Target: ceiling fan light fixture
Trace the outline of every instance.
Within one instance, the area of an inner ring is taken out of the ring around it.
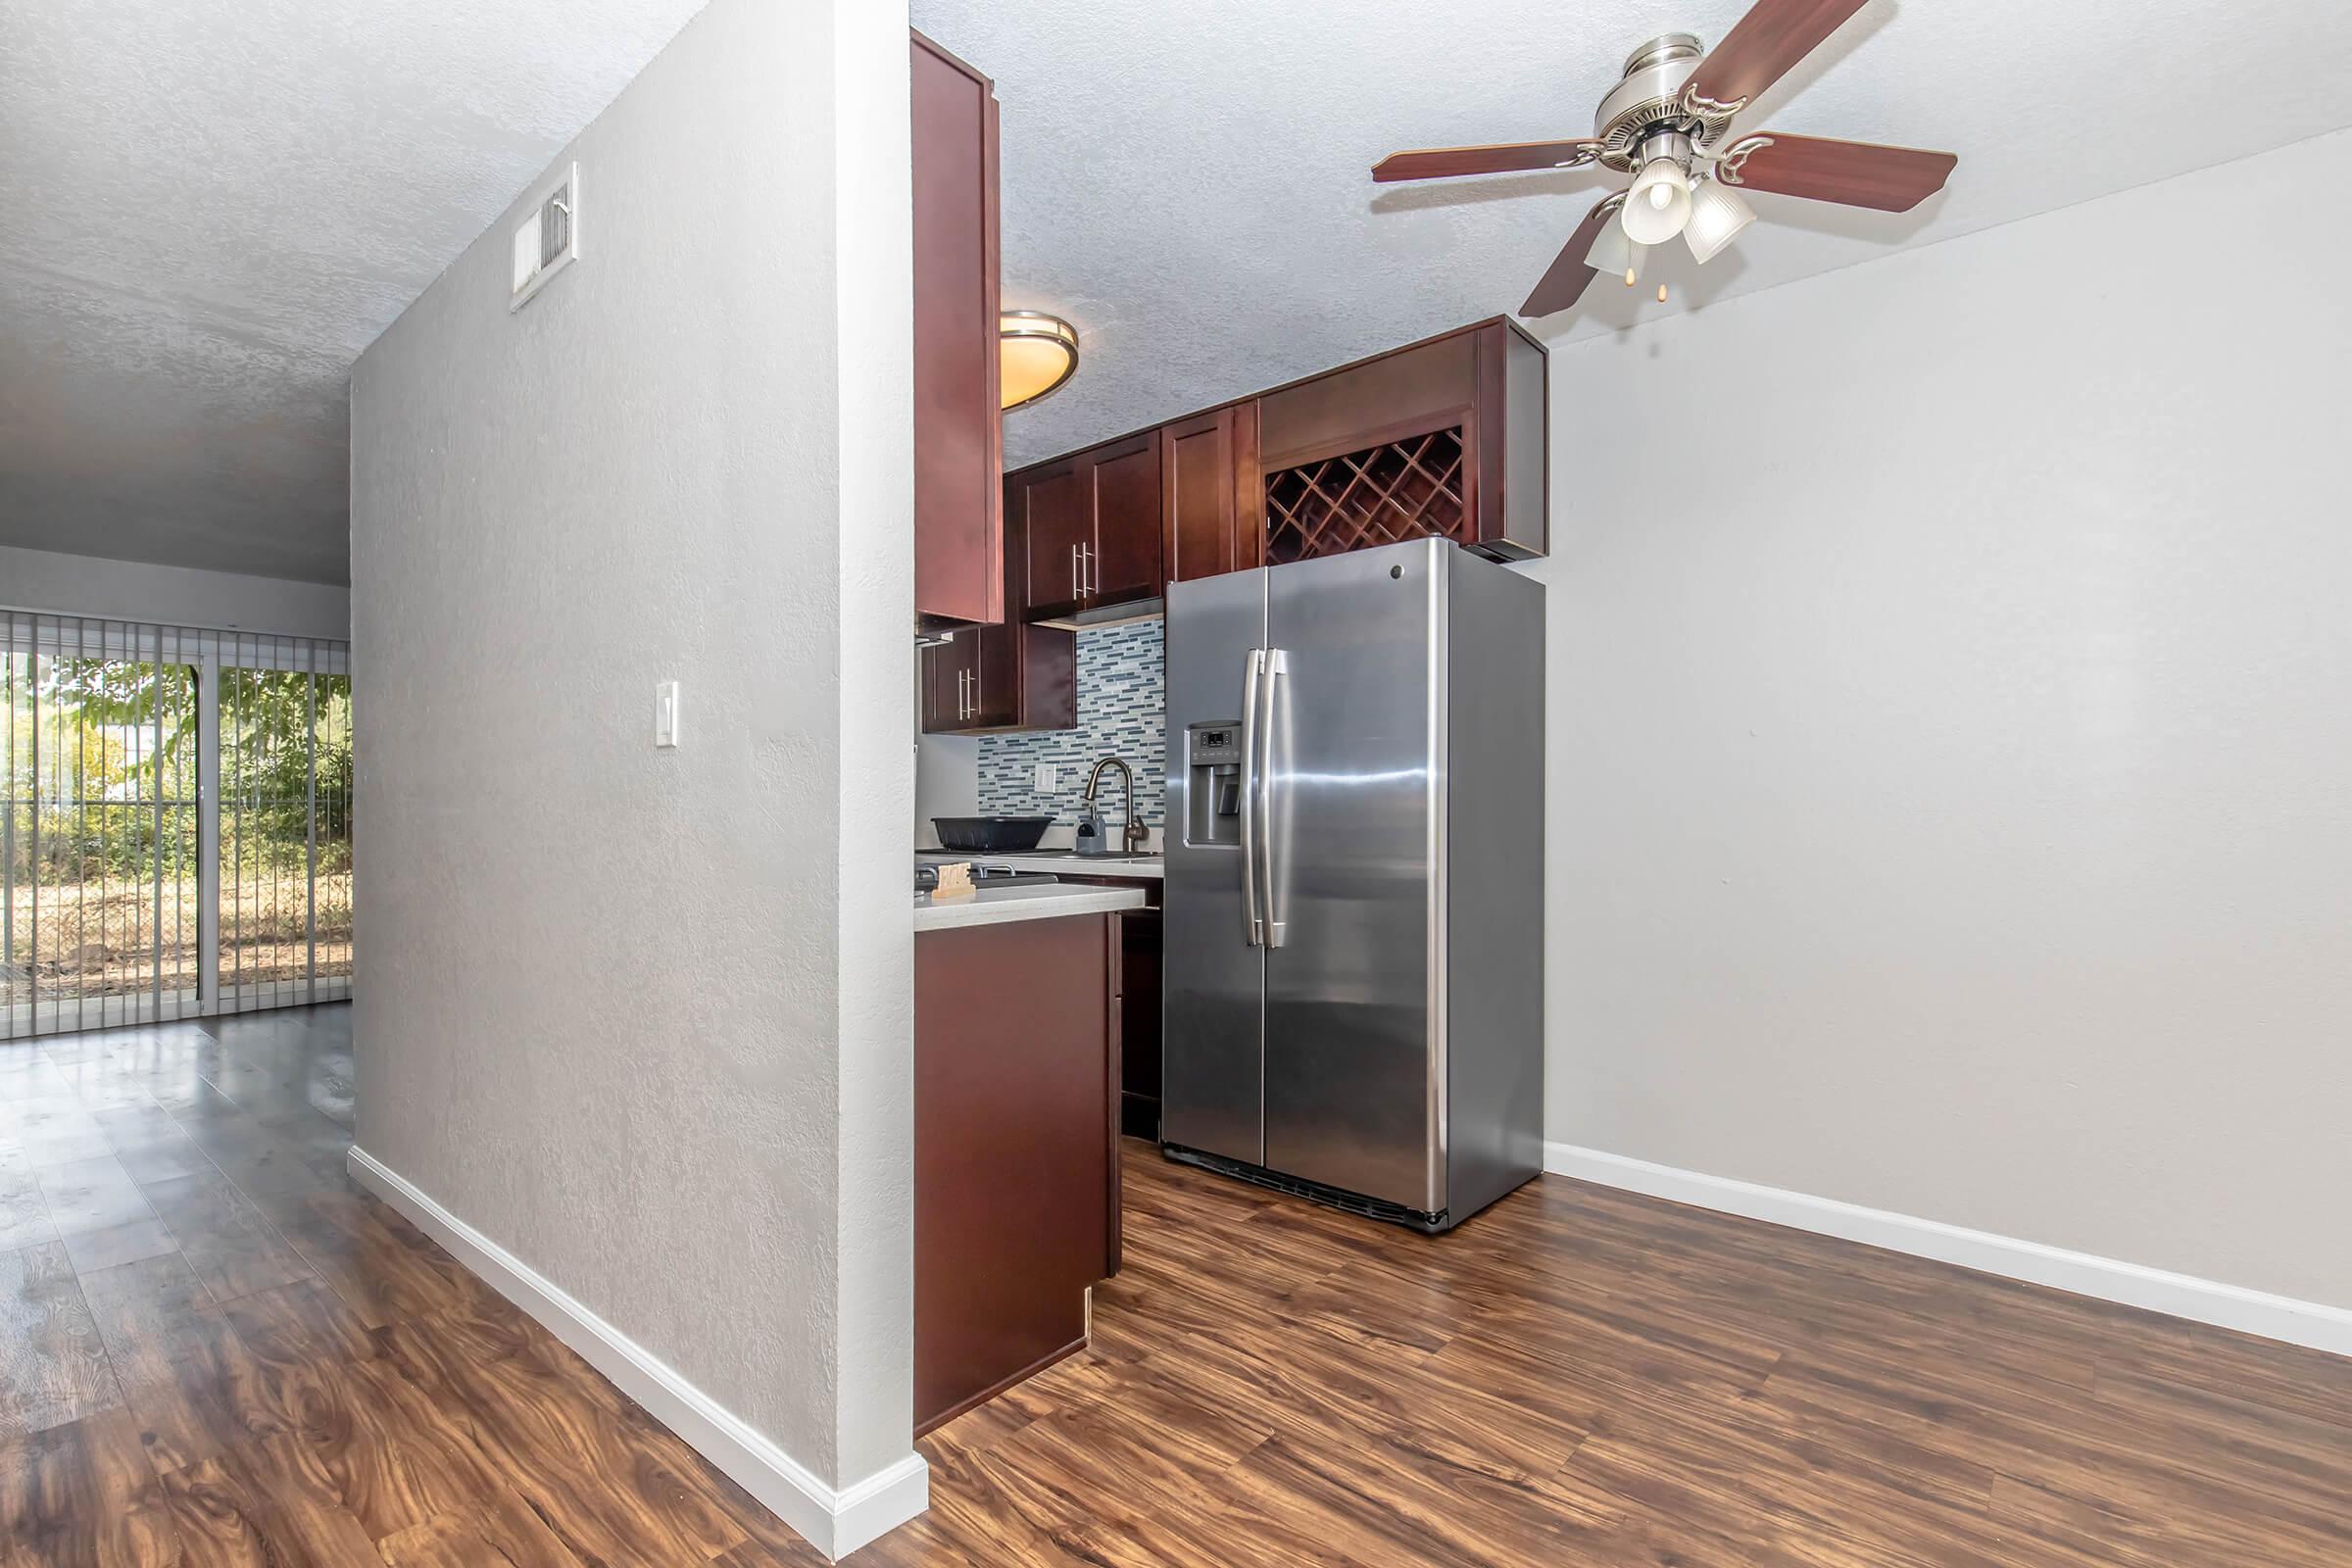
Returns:
[[[1001,408],[1006,412],[1036,401],[1057,389],[1073,375],[1079,363],[1078,333],[1066,320],[1044,313],[1024,310],[1002,311],[1000,324]]]
[[[1734,191],[1715,178],[1699,180],[1691,194],[1691,209],[1683,236],[1695,260],[1702,266],[1713,259],[1756,218],[1752,209]]]
[[[1587,267],[1605,273],[1626,275],[1629,283],[1637,279],[1648,247],[1634,243],[1626,231],[1621,218],[1612,216],[1595,238],[1585,259]]]
[[[1690,218],[1692,201],[1690,180],[1681,162],[1670,153],[1661,151],[1647,158],[1630,189],[1621,220],[1629,236],[1638,244],[1652,245],[1669,241],[1682,231]],[[1688,137],[1657,137],[1652,142],[1681,141],[1688,148]]]

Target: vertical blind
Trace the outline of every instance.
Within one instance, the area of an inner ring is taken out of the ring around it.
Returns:
[[[0,610],[0,1038],[118,1025],[348,997],[352,971],[352,697],[346,643]]]

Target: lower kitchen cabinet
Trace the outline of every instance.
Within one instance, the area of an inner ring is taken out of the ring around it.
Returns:
[[[921,727],[924,733],[976,733],[993,731],[1068,728],[1076,726],[1076,655],[1074,634],[1068,630],[1012,622],[961,629],[922,650]]]
[[[919,932],[915,938],[914,1423],[918,1436],[1085,1346],[1089,1289],[1117,1268],[1118,1161],[1111,1104],[1119,1071],[1119,914],[1086,914]]]

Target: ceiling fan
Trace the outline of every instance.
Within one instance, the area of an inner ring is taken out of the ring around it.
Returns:
[[[1637,281],[1645,249],[1682,236],[1699,265],[1719,254],[1756,216],[1737,192],[1741,188],[1892,212],[1907,211],[1942,186],[1957,162],[1954,154],[1768,131],[1732,136],[1730,123],[1743,110],[1861,8],[1867,0],[1758,0],[1713,51],[1703,51],[1696,35],[1677,32],[1652,39],[1628,56],[1620,82],[1599,102],[1591,138],[1397,152],[1374,166],[1374,180],[1388,182],[1596,165],[1635,176],[1629,189],[1609,194],[1589,212],[1520,310],[1527,318],[1552,314],[1578,302],[1597,270],[1623,272],[1628,286]]]

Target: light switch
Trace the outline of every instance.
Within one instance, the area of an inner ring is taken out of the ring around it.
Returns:
[[[655,732],[655,745],[659,748],[673,748],[678,745],[679,688],[677,681],[659,682],[657,689],[657,707]]]
[[[1058,789],[1058,778],[1056,765],[1048,762],[1038,762],[1034,768],[1034,790],[1043,793],[1053,793]]]

